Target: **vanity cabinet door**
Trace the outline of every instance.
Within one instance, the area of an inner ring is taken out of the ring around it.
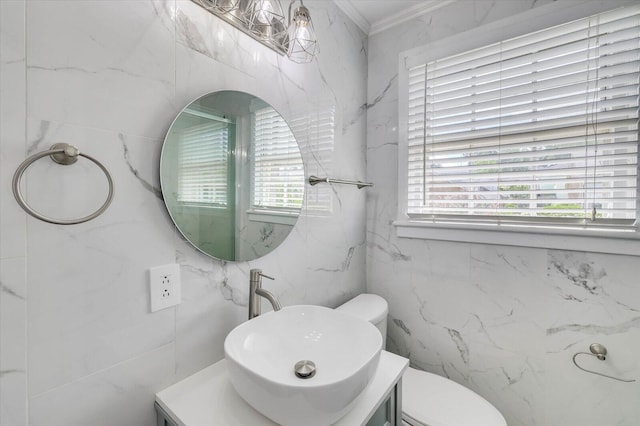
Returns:
[[[384,401],[376,410],[373,415],[366,424],[366,426],[402,426],[401,391],[401,381],[399,381],[393,388]]]
[[[179,426],[174,422],[172,421],[167,413],[156,403],[155,404],[156,415],[157,421],[157,426]]]

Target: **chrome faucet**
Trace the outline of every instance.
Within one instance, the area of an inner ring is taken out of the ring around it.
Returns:
[[[263,274],[261,269],[250,269],[250,283],[249,306],[249,313],[248,318],[249,320],[258,316],[261,314],[261,302],[258,296],[261,296],[267,299],[271,304],[275,312],[281,309],[280,304],[275,296],[268,291],[262,288],[262,277],[274,280],[274,278]]]

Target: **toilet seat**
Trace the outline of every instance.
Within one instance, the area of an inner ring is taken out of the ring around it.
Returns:
[[[506,426],[506,421],[497,409],[479,395],[449,379],[430,373],[408,367],[402,378],[402,398],[403,420],[413,426]]]

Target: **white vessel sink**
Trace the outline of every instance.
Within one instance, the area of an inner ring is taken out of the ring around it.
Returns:
[[[273,421],[284,426],[326,426],[332,424],[349,411],[375,372],[382,347],[382,338],[377,328],[367,321],[325,307],[304,305],[286,307],[279,311],[270,312],[243,323],[230,332],[226,338],[224,346],[231,382],[238,393],[248,404]],[[294,371],[295,364],[303,360],[310,360],[316,365],[315,374],[309,378],[298,378]]]

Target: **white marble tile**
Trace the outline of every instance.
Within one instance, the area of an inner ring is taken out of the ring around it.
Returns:
[[[565,348],[549,353],[546,358],[544,387],[545,391],[545,405],[548,415],[548,425],[553,426],[580,424],[588,425],[611,424],[626,426],[633,426],[640,423],[640,411],[637,404],[640,399],[640,364],[637,354],[640,349],[640,328],[636,326],[626,331],[613,334],[592,333],[587,331],[564,333]],[[606,361],[600,361],[588,355],[579,355],[577,360],[581,366],[598,372],[626,379],[636,379],[635,383],[625,383],[581,371],[572,364],[572,357],[577,352],[589,352],[589,345],[595,342],[603,344],[609,350]]]
[[[30,415],[30,424],[35,425],[69,426],[74,425],[110,426],[119,425],[156,426],[156,418],[154,409],[155,393],[175,382],[174,369],[174,344],[169,344],[130,360],[113,366],[30,399],[29,407]]]
[[[545,359],[507,353],[503,352],[499,354],[488,352],[482,352],[473,363],[470,380],[466,385],[484,398],[497,408],[506,419],[509,426],[546,426],[550,424],[547,415],[545,376],[546,369]]]
[[[0,402],[0,423],[4,426],[18,426],[27,424],[27,397],[26,326],[27,294],[25,268],[25,257],[0,260]]]
[[[24,1],[0,1],[0,161],[2,165],[0,169],[0,232],[2,236],[0,240],[0,259],[20,256],[24,256],[26,228],[25,215],[16,202],[11,189],[11,183],[14,172],[25,157],[25,132],[24,128],[25,112],[25,78]]]
[[[246,302],[246,295],[238,295],[234,285],[229,282],[228,268],[226,263],[200,256],[185,256],[180,253],[182,289],[182,301],[176,310],[176,373],[181,377],[185,377],[219,360],[224,357],[223,345],[226,335],[237,325],[247,320],[248,310]]]
[[[461,329],[468,323],[470,315],[468,311],[455,309],[461,289],[469,279],[469,248],[448,243],[423,244],[411,240],[394,241],[397,245],[380,242],[374,247],[369,244],[368,274],[376,273],[375,279],[368,279],[367,290],[382,295],[389,303],[389,338],[388,347],[398,351],[401,355],[410,357],[413,364],[420,368],[443,375],[462,382],[468,379],[468,347]],[[372,251],[379,253],[380,260],[369,267]],[[448,275],[447,286],[441,285]]]
[[[277,63],[278,54],[237,30],[190,0],[177,0],[175,13],[176,33],[176,41],[178,45],[213,60],[219,64],[223,64],[234,71],[230,73],[216,73],[217,78],[212,80],[213,84],[223,84],[225,78],[230,78],[241,81],[246,79],[255,80],[256,74],[256,67],[274,68]],[[264,70],[269,73],[268,69]]]
[[[27,62],[28,80],[27,95],[29,115],[42,119],[101,128],[128,134],[155,137],[162,137],[166,129],[162,124],[172,119],[174,88],[174,38],[172,12],[173,1],[119,1],[115,3],[96,1],[27,1]]]
[[[550,288],[553,293],[553,314],[550,318],[549,329],[555,334],[564,330],[579,330],[580,325],[587,327],[594,325],[612,328],[610,332],[615,333],[628,322],[640,317],[640,290],[636,284],[636,278],[640,272],[640,264],[637,257],[629,256],[571,252],[552,250],[549,255],[547,268]]]
[[[29,220],[27,268],[29,272],[29,287],[32,297],[29,301],[29,368],[30,394],[35,395],[173,341],[174,335],[174,313],[171,309],[149,314],[147,268],[174,261],[174,242],[173,229],[157,193],[157,169],[160,141],[86,128],[49,122],[31,121],[29,129],[32,138],[47,146],[51,140],[64,140],[79,147],[102,162],[112,175],[115,189],[114,201],[101,216],[83,224],[68,226],[56,226],[33,219]],[[37,206],[43,199],[42,212],[58,217],[69,217],[92,200],[91,193],[97,193],[96,198],[105,198],[106,192],[105,177],[86,158],[71,166],[60,166],[42,158],[28,176],[28,201]],[[63,182],[52,188],[45,183]]]
[[[579,253],[551,250],[548,257],[548,285],[552,294],[548,304],[549,322],[546,334],[547,365],[545,383],[550,390],[546,401],[548,410],[554,414],[553,425],[573,423],[596,424],[600,422],[625,425],[636,424],[640,419],[640,413],[636,403],[640,397],[640,389],[636,384],[619,382],[580,371],[572,363],[572,356],[578,352],[589,352],[589,344],[596,342],[605,345],[610,353],[604,362],[587,355],[581,355],[576,359],[583,367],[606,374],[623,378],[640,380],[640,363],[636,354],[639,350],[640,310],[638,304],[640,293],[636,283],[640,265],[636,257],[587,253]]]
[[[0,207],[0,423],[4,426],[20,426],[28,424],[27,401],[26,323],[27,297],[25,255],[26,215],[17,204],[11,191],[11,179],[16,168],[25,157],[24,129],[25,111],[25,98],[24,1],[0,1]]]
[[[467,385],[489,401],[501,411],[510,425],[545,425],[544,385],[545,332],[546,304],[550,293],[546,284],[546,250],[473,244],[471,248],[471,269],[469,285],[461,294],[468,303],[454,308],[473,314],[461,331],[469,348],[469,379]]]
[[[208,93],[223,90],[238,90],[256,94],[256,77],[241,74],[232,66],[226,63],[219,62],[191,48],[178,43],[176,47],[176,101],[178,109],[176,114],[184,107],[194,100]],[[205,13],[201,8],[196,8],[194,12]]]
[[[417,313],[425,322],[438,325],[445,328],[453,333],[459,333],[472,317],[471,310],[467,308],[474,302],[472,295],[467,297],[466,293],[470,276],[470,249],[468,245],[459,245],[447,242],[432,241],[425,245],[418,240],[397,241],[401,247],[411,246],[410,276],[413,296],[418,300],[420,307]]]
[[[488,339],[497,349],[540,359],[544,356],[544,343],[547,319],[547,305],[550,294],[549,288],[546,284],[547,276],[546,272],[547,254],[546,250],[517,247],[482,245],[471,245],[471,276],[469,289],[465,292],[474,303],[463,308],[472,310],[476,319],[478,333],[485,336],[480,340]]]

